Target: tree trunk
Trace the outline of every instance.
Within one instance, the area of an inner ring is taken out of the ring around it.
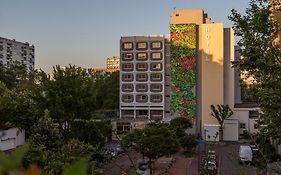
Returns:
[[[218,140],[223,141],[223,125],[221,125],[220,128],[220,139]]]
[[[150,157],[149,160],[148,164],[149,164],[150,175],[152,175],[152,159]]]

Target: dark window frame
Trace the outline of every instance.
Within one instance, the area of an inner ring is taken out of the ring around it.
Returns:
[[[134,69],[134,64],[132,63],[126,63],[122,64],[122,70],[125,71],[133,71]],[[125,68],[124,69],[125,65],[132,65],[132,67],[130,68]]]
[[[151,52],[150,55],[150,59],[153,61],[158,61],[163,59],[163,53],[161,52]],[[157,54],[155,53],[160,53],[160,58],[155,58],[154,59],[153,54]]]
[[[163,102],[163,96],[160,94],[151,94],[150,97],[150,102],[155,103],[159,103]],[[154,96],[158,96],[161,97],[160,100],[156,100],[152,97]]]
[[[136,50],[147,50],[148,48],[148,42],[142,41],[138,42],[136,44]],[[146,47],[145,48],[141,48],[140,49],[139,44],[143,44],[144,42],[146,45]]]
[[[122,97],[122,102],[129,103],[133,102],[134,100],[134,96],[130,94],[123,94]],[[132,97],[129,99],[124,97]]]
[[[153,50],[162,50],[163,49],[163,45],[162,41],[154,41],[150,43],[150,49]],[[153,47],[154,42],[155,43],[160,43],[160,47]]]
[[[163,81],[163,75],[160,73],[151,73],[150,76],[150,81],[156,82],[160,82]],[[156,79],[156,78],[152,76],[157,74],[158,75],[160,75],[160,79]]]
[[[130,82],[134,81],[134,75],[130,73],[126,73],[122,74],[122,81],[126,82]],[[129,75],[132,77],[130,79],[126,79],[126,77],[124,76],[128,76]]]
[[[148,69],[148,64],[146,63],[137,63],[136,66],[136,70],[139,71],[147,71]],[[145,68],[139,68],[139,65],[146,65]]]
[[[134,43],[132,42],[123,42],[122,45],[122,50],[126,51],[130,51],[134,50]],[[133,46],[130,48],[125,48],[125,44],[130,44]]]
[[[163,90],[163,85],[161,84],[150,84],[150,91],[153,92],[162,92]],[[156,89],[155,87],[152,86],[160,86],[160,89]]]
[[[148,95],[144,94],[140,94],[136,95],[136,102],[143,103],[149,102],[148,101]],[[140,95],[141,97],[145,97],[145,99],[139,100]]]
[[[123,53],[122,56],[122,61],[133,61],[134,57],[134,54],[132,53]],[[132,55],[132,57],[130,58],[126,58],[126,55]]]
[[[139,61],[144,61],[148,60],[148,53],[144,52],[140,52],[136,53],[136,60]],[[144,58],[139,57],[139,54],[144,54],[147,56]]]
[[[136,84],[136,92],[148,92],[148,85],[146,84]],[[140,88],[140,86],[145,86],[145,89]]]
[[[133,92],[134,91],[134,87],[133,84],[122,84],[122,88],[121,86],[122,92]],[[126,88],[126,86],[130,86],[131,88],[130,89]]]
[[[151,63],[150,66],[150,70],[153,71],[162,71],[163,69],[163,64],[158,62],[154,62],[156,63]],[[160,69],[154,68],[153,67],[154,65],[158,65],[156,64],[160,64]]]
[[[140,73],[136,74],[136,81],[140,82],[144,82],[148,81],[148,75],[145,73]],[[145,75],[145,78],[139,78],[141,77],[138,77],[142,75]]]

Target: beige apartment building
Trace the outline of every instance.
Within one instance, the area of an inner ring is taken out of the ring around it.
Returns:
[[[107,63],[107,72],[115,72],[120,70],[119,65],[120,65],[120,61],[119,57],[113,56],[114,57],[107,58],[106,65]]]

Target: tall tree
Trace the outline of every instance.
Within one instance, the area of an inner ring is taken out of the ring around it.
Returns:
[[[224,105],[220,104],[221,105],[217,105],[217,109],[214,105],[211,105],[211,109],[212,111],[211,115],[215,118],[216,118],[218,122],[220,125],[220,140],[223,141],[223,127],[225,119],[226,119],[233,115],[233,111],[231,109],[228,105]]]
[[[76,119],[88,119],[92,118],[94,112],[95,112],[96,92],[94,88],[94,81],[90,78],[85,70],[79,67],[71,66],[63,68],[59,66],[54,67],[52,80],[43,74],[41,80],[41,93],[40,91],[37,98],[37,102],[41,109],[45,110],[47,108],[50,112],[50,117],[54,119],[55,122],[59,124],[61,130],[69,130],[73,121]]]
[[[278,44],[278,34],[280,38],[281,24],[278,23],[280,12],[280,1],[276,0],[251,0],[249,6],[246,10],[245,15],[242,15],[235,10],[232,10],[232,14],[228,17],[234,22],[234,29],[235,33],[240,39],[238,42],[243,59],[235,62],[235,66],[239,67],[241,71],[245,71],[254,78],[254,82],[256,89],[256,98],[261,108],[262,112],[259,122],[260,126],[264,126],[261,129],[261,133],[268,137],[272,138],[281,143],[281,119],[280,121],[281,113],[281,53],[280,44]],[[279,13],[275,13],[276,9],[279,9]]]

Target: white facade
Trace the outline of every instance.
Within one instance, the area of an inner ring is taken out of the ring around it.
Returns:
[[[35,50],[34,46],[26,42],[26,43],[15,41],[17,40],[12,40],[0,37],[0,64],[4,65],[8,65],[13,63],[16,62],[21,63],[19,64],[24,64],[29,71],[34,70],[35,60],[34,56]]]
[[[19,129],[15,128],[11,128],[7,130],[4,130],[0,131],[1,138],[0,139],[0,149],[1,151],[5,151],[9,150],[14,149],[19,146],[24,144],[25,142],[25,131],[20,131]]]
[[[130,37],[121,37],[120,44],[120,118],[139,119],[145,119],[154,120],[158,119],[163,120],[170,112],[169,105],[165,105],[169,100],[170,92],[166,85],[169,85],[166,80],[170,76],[168,71],[166,71],[166,57],[167,45],[165,36],[132,36]]]

